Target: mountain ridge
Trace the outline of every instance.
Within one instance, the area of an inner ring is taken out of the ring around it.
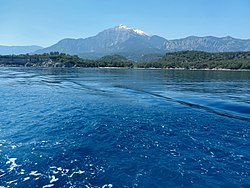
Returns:
[[[36,50],[34,53],[40,54],[58,51],[58,52],[73,55],[77,55],[83,58],[92,59],[100,58],[102,56],[115,54],[122,55],[128,58],[136,61],[142,59],[140,58],[148,54],[163,54],[168,52],[183,51],[189,50],[190,51],[222,52],[250,51],[250,39],[240,39],[234,38],[230,36],[223,37],[207,36],[203,37],[195,36],[189,36],[184,38],[168,40],[163,37],[155,35],[151,35],[139,29],[129,27],[121,24],[112,28],[106,29],[98,33],[94,36],[92,36],[85,38],[80,38],[76,39],[72,38],[65,38],[50,46],[46,48]]]

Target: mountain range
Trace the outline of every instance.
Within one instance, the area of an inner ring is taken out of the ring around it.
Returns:
[[[250,39],[246,40],[229,37],[221,37],[221,38],[210,36],[202,37],[190,36],[185,38],[173,40],[168,40],[162,37],[155,35],[150,35],[143,31],[138,29],[131,28],[124,25],[120,25],[113,28],[107,29],[99,33],[95,36],[90,37],[86,38],[74,39],[66,38],[51,46],[46,48],[31,51],[28,53],[39,53],[37,54],[53,52],[57,51],[61,53],[65,53],[73,55],[77,55],[83,58],[89,59],[93,59],[101,57],[106,55],[113,54],[118,54],[134,60],[140,60],[144,58],[144,57],[148,58],[150,53],[152,57],[159,57],[159,54],[163,54],[167,52],[173,52],[178,51],[189,50],[213,52],[225,52],[246,51],[250,51]]]
[[[4,46],[0,45],[0,54],[3,55],[13,55],[11,54],[15,55],[22,54],[31,53],[41,49],[43,48],[40,46],[33,45],[31,46]]]

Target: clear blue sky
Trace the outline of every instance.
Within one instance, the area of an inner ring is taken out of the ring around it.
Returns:
[[[143,30],[148,33],[162,36],[168,39],[183,38],[191,35],[202,36],[206,36],[211,35],[220,37],[225,36],[229,36],[246,39],[250,39],[250,0],[0,0],[0,45],[30,45],[32,44],[41,45],[45,47],[53,44],[64,38],[83,38],[94,35],[107,28],[113,27],[122,23],[123,24]]]

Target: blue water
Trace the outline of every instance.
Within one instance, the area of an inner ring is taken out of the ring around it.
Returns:
[[[250,187],[250,72],[232,71],[200,71],[166,70],[101,69],[71,69],[5,68],[1,67],[0,72],[0,188],[15,187],[21,188],[32,187],[84,187],[88,188],[135,187],[149,188],[186,187]]]

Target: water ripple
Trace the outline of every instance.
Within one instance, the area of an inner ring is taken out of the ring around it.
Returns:
[[[23,187],[87,187],[100,188],[123,187],[249,187],[250,154],[249,91],[250,81],[249,72],[197,71],[110,69],[90,69],[0,68],[0,188]]]

